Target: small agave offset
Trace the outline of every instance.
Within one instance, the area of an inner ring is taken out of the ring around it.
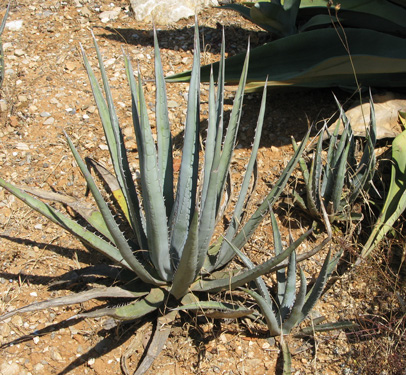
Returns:
[[[357,150],[357,146],[350,123],[341,105],[337,102],[340,113],[340,118],[332,135],[327,134],[328,144],[325,160],[323,158],[323,143],[327,130],[325,125],[320,132],[309,168],[305,161],[302,157],[299,163],[305,185],[305,194],[301,195],[295,191],[294,196],[298,205],[315,219],[323,219],[322,209],[326,210],[330,222],[339,221],[360,221],[363,215],[352,211],[353,206],[357,198],[368,190],[375,171],[376,159],[374,151],[376,140],[376,122],[372,96],[370,102],[370,118],[369,125],[366,129],[365,143],[361,157],[357,159],[357,155],[362,153]],[[343,129],[341,136],[339,136],[340,124]],[[293,147],[298,148],[294,140]]]
[[[83,50],[83,58],[98,108],[114,169],[112,173],[93,160],[86,160],[108,189],[102,194],[85,162],[80,157],[71,139],[66,135],[69,146],[98,208],[84,209],[80,201],[74,198],[27,188],[17,188],[0,178],[0,185],[37,211],[113,261],[115,266],[107,267],[107,276],[122,282],[113,287],[102,287],[20,308],[3,315],[1,320],[16,314],[57,306],[82,302],[95,298],[129,299],[130,303],[116,307],[109,307],[79,314],[75,318],[109,316],[119,320],[133,320],[159,310],[157,326],[150,346],[150,352],[137,370],[137,375],[145,372],[162,348],[169,335],[171,325],[180,309],[213,310],[226,316],[238,317],[251,314],[252,310],[237,304],[207,300],[207,293],[239,288],[267,273],[286,267],[288,258],[310,233],[306,233],[284,250],[280,246],[274,256],[264,263],[254,266],[251,262],[246,269],[235,269],[229,272],[221,271],[245,245],[283,190],[306,145],[308,134],[267,196],[248,219],[243,218],[250,191],[250,181],[254,171],[265,110],[266,86],[264,92],[252,151],[228,227],[217,239],[214,234],[217,223],[222,222],[225,202],[229,200],[227,189],[230,167],[240,121],[248,64],[248,52],[228,125],[223,124],[224,78],[224,40],[216,93],[213,74],[210,79],[208,128],[204,160],[199,163],[200,91],[200,68],[199,35],[196,21],[194,46],[195,53],[190,84],[181,164],[177,181],[173,170],[172,147],[165,83],[157,39],[155,32],[156,114],[157,141],[155,143],[149,121],[140,74],[135,78],[129,58],[124,56],[127,76],[131,92],[133,121],[139,155],[140,179],[133,181],[122,136],[100,51],[95,41],[104,91],[100,87]],[[75,220],[33,196],[60,202],[71,207],[87,222]],[[274,233],[280,236],[276,224],[273,220]],[[101,270],[94,265],[92,272]],[[300,256],[303,260],[307,253]]]

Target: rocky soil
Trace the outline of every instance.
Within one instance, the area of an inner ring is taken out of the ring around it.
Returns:
[[[83,156],[90,156],[109,165],[107,147],[80,53],[80,43],[95,68],[97,63],[91,37],[92,30],[103,54],[127,148],[135,168],[137,159],[137,147],[132,130],[131,108],[122,55],[123,49],[139,67],[145,83],[145,91],[153,122],[154,87],[153,82],[153,48],[152,25],[135,21],[126,1],[88,0],[62,1],[12,0],[8,24],[2,36],[6,62],[5,80],[0,95],[0,173],[3,178],[15,184],[57,191],[76,196],[84,195],[85,184],[68,150],[63,130],[71,136]],[[330,287],[316,307],[314,316],[325,316],[329,322],[350,319],[355,321],[368,317],[369,324],[357,335],[342,331],[317,333],[309,339],[291,338],[289,342],[293,355],[293,374],[402,374],[406,365],[403,357],[405,320],[398,312],[400,308],[396,293],[404,294],[393,271],[381,260],[375,260],[353,271],[348,270]],[[152,319],[110,328],[106,319],[64,321],[77,313],[95,307],[95,302],[14,316],[0,324],[0,375],[98,374],[102,375],[119,374],[123,359],[130,372],[134,371],[151,334]],[[0,191],[0,314],[33,302],[82,290],[80,285],[74,285],[70,290],[59,289],[51,284],[66,272],[106,261],[101,257],[92,253],[65,231],[50,223],[3,190]],[[177,323],[164,349],[148,373],[153,374],[274,374],[278,369],[279,347],[267,339],[265,327],[249,321],[214,321],[184,314]],[[319,90],[302,93],[269,92],[265,127],[259,157],[259,183],[254,202],[267,192],[292,154],[290,136],[300,139],[312,123],[319,123],[336,113],[331,90]],[[222,26],[225,27],[227,55],[232,55],[245,50],[248,38],[254,46],[267,40],[267,35],[235,14],[210,8],[199,15],[203,45],[202,61],[209,63],[218,59]],[[164,69],[167,75],[190,69],[192,60],[194,18],[169,26],[157,26]],[[236,181],[248,159],[259,107],[260,95],[246,95],[233,171]],[[176,151],[179,161],[186,110],[187,84],[169,84],[168,89],[169,105]],[[309,223],[304,216],[282,204],[277,211],[285,241],[290,226],[294,235],[300,234]],[[269,222],[265,223],[247,250],[256,262],[267,257],[272,245]],[[304,266],[309,280],[317,274],[326,251]],[[207,113],[207,85],[202,84],[202,129]],[[338,246],[345,247],[348,260],[356,247],[347,239]],[[234,88],[227,88],[226,111],[231,108]],[[335,92],[344,102],[349,94]],[[302,326],[310,326],[309,319]],[[6,7],[2,1],[0,11]]]

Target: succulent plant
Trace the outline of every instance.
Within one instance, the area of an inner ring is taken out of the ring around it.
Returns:
[[[335,268],[341,256],[341,252],[338,252],[331,260],[331,251],[328,252],[319,275],[310,291],[307,293],[307,283],[304,273],[299,266],[300,278],[300,285],[298,294],[295,293],[296,287],[297,258],[295,249],[290,255],[287,267],[277,269],[277,294],[276,299],[272,297],[268,288],[260,276],[255,281],[257,286],[256,291],[252,288],[241,288],[247,293],[256,300],[262,313],[266,320],[270,335],[275,336],[283,334],[289,334],[294,327],[302,322],[308,315],[323,291],[329,276]],[[281,254],[283,250],[282,242],[274,213],[270,210],[271,221],[273,230],[274,245],[276,254]],[[248,268],[252,268],[253,265],[249,258],[242,253],[239,249],[233,248]],[[327,229],[328,235],[326,239],[319,245],[317,250],[323,247],[331,237],[331,229],[327,220]]]
[[[246,92],[259,91],[265,82],[272,87],[311,88],[342,87],[359,89],[357,76],[362,84],[363,89],[370,87],[405,87],[404,67],[406,60],[406,29],[404,21],[406,14],[406,3],[402,0],[395,1],[387,0],[342,0],[338,1],[318,0],[268,0],[266,1],[228,2],[219,9],[231,9],[238,12],[245,18],[251,21],[269,33],[272,40],[253,49],[251,53],[250,67],[247,78]],[[231,84],[238,82],[244,60],[244,52],[226,58],[226,83]],[[168,77],[172,82],[184,82],[190,80],[190,70]],[[202,81],[208,82],[211,65],[204,65],[202,69]],[[218,65],[214,64],[212,68],[216,71]]]
[[[367,190],[374,175],[376,160],[374,150],[376,142],[376,123],[372,98],[370,102],[371,110],[369,126],[366,130],[365,143],[361,158],[357,158],[358,150],[350,124],[341,105],[337,102],[339,107],[340,117],[333,134],[327,136],[328,140],[328,148],[324,154],[323,142],[328,131],[325,125],[320,131],[315,149],[312,156],[309,169],[304,158],[301,158],[299,163],[305,186],[305,193],[303,197],[295,190],[294,195],[297,204],[315,219],[323,219],[322,206],[326,210],[330,223],[339,220],[358,220],[362,219],[362,214],[353,211],[353,205],[362,192]],[[293,145],[297,150],[297,144],[293,139]],[[339,137],[340,126],[343,131]]]
[[[406,137],[406,131],[404,131],[392,141],[392,158],[391,177],[388,191],[382,208],[378,218],[373,227],[370,235],[362,250],[361,254],[356,264],[367,258],[378,244],[393,227],[394,224],[403,213],[406,207],[406,191],[405,187],[406,175],[406,153],[405,149]]]
[[[140,73],[136,80],[129,58],[124,56],[127,76],[131,92],[133,121],[139,155],[140,178],[135,182],[130,170],[122,134],[120,129],[100,51],[94,38],[104,90],[104,96],[82,48],[84,62],[98,107],[114,170],[113,174],[95,161],[88,158],[87,164],[94,169],[107,188],[102,195],[90,171],[67,134],[68,144],[92,194],[97,207],[88,208],[81,200],[66,196],[27,188],[17,188],[0,178],[0,185],[37,211],[113,261],[119,267],[92,267],[91,272],[102,272],[115,279],[121,279],[122,283],[113,287],[96,288],[69,296],[33,304],[4,314],[0,320],[15,314],[68,304],[73,304],[96,298],[128,298],[131,303],[115,307],[108,307],[78,314],[74,318],[109,316],[119,320],[134,320],[156,310],[160,313],[149,351],[136,373],[143,373],[162,348],[169,334],[171,325],[179,309],[216,310],[220,315],[237,317],[251,314],[252,310],[234,303],[205,300],[205,293],[239,288],[262,275],[285,266],[287,259],[311,231],[304,234],[287,248],[265,262],[247,269],[221,270],[247,242],[283,190],[307,142],[308,133],[267,196],[248,219],[243,220],[250,183],[256,161],[265,109],[266,89],[265,87],[252,151],[228,228],[217,240],[214,235],[216,226],[223,218],[223,203],[229,199],[226,193],[230,166],[240,121],[249,57],[248,53],[227,128],[223,122],[224,80],[224,38],[222,50],[222,67],[219,72],[216,94],[213,74],[210,79],[208,128],[204,161],[199,163],[200,91],[200,66],[199,37],[196,21],[193,70],[189,91],[182,157],[178,179],[174,181],[171,134],[168,116],[165,84],[156,33],[155,35],[156,107],[157,139],[155,143],[149,122]],[[75,220],[34,196],[63,203],[77,212],[86,222]],[[275,224],[274,233],[279,233]],[[204,296],[198,299],[200,291]]]

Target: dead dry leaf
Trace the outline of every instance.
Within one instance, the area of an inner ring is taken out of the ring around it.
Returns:
[[[376,119],[377,139],[390,138],[394,138],[404,130],[399,122],[399,111],[403,111],[406,110],[406,98],[392,92],[385,92],[387,93],[373,95],[373,99]],[[370,106],[368,98],[364,98],[363,104],[354,106],[347,111],[346,114],[350,122],[353,132],[355,136],[365,137],[365,129],[369,126],[370,110]],[[336,122],[329,127],[329,132],[332,133],[338,123]],[[339,134],[343,131],[343,127],[341,124]]]

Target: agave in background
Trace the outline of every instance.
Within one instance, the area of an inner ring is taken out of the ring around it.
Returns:
[[[266,262],[246,269],[235,269],[231,271],[219,271],[242,249],[279,196],[286,184],[306,145],[308,133],[267,196],[248,219],[244,221],[245,205],[250,194],[250,182],[255,166],[265,109],[266,88],[263,97],[252,151],[229,225],[221,236],[214,236],[216,227],[223,217],[223,203],[229,199],[226,193],[230,166],[240,121],[249,55],[247,56],[227,128],[223,122],[224,80],[224,40],[216,93],[213,74],[210,78],[208,131],[203,162],[199,161],[200,93],[200,67],[199,36],[196,22],[193,70],[190,83],[182,158],[178,177],[175,182],[173,165],[171,133],[168,116],[165,84],[157,39],[155,34],[156,103],[157,142],[153,139],[140,74],[135,78],[129,58],[124,56],[127,75],[132,97],[133,124],[137,142],[140,174],[139,183],[132,178],[123,139],[99,49],[95,41],[104,90],[104,95],[83,51],[84,61],[98,108],[114,169],[112,173],[95,161],[88,159],[88,163],[108,188],[102,193],[85,163],[81,158],[70,138],[66,135],[69,146],[92,194],[97,207],[87,208],[81,200],[57,194],[26,188],[17,188],[0,178],[1,185],[32,208],[112,260],[117,266],[104,269],[104,274],[116,280],[121,280],[121,284],[111,287],[96,288],[73,295],[33,304],[4,314],[1,320],[16,314],[57,306],[82,302],[95,298],[113,298],[128,299],[130,303],[116,307],[107,307],[79,314],[72,318],[109,316],[119,320],[134,320],[158,310],[159,316],[148,354],[137,370],[137,374],[144,373],[163,347],[179,309],[215,310],[228,316],[239,317],[254,312],[238,304],[204,299],[207,294],[241,287],[263,275],[287,265],[287,259],[308,235],[308,231],[284,250],[280,250]],[[34,196],[63,203],[77,212],[87,222],[76,221]],[[325,241],[315,249],[300,256],[304,259],[325,245]],[[274,232],[279,233],[274,222]],[[94,267],[91,272],[101,269]]]
[[[371,97],[370,106],[370,118],[369,125],[366,129],[365,145],[362,152],[358,152],[351,125],[339,103],[340,117],[333,134],[327,135],[328,147],[324,155],[323,150],[323,142],[327,131],[326,126],[322,128],[318,136],[317,144],[313,153],[309,168],[303,157],[299,163],[305,185],[305,193],[302,197],[296,190],[294,194],[296,203],[315,219],[323,219],[322,209],[326,210],[330,222],[339,221],[360,220],[362,215],[353,211],[354,203],[363,192],[367,191],[375,172],[376,159],[374,151],[376,140],[376,124],[373,103]],[[340,126],[343,130],[341,135],[338,134]],[[293,145],[297,150],[297,144],[293,140]],[[362,154],[359,158],[357,154]]]
[[[288,88],[313,88],[340,87],[355,89],[373,87],[406,87],[406,31],[404,19],[406,18],[406,2],[402,0],[397,1],[379,0],[349,0],[337,1],[335,6],[328,0],[272,0],[268,1],[248,2],[243,4],[227,4],[220,8],[235,10],[270,33],[274,40],[252,49],[247,80],[246,92],[256,91],[262,88],[266,81],[268,86]],[[245,55],[241,53],[226,59],[225,77],[228,84],[236,83],[241,73]],[[189,81],[191,71],[185,71],[166,78],[171,82]],[[206,65],[202,67],[202,81],[208,81],[211,67]],[[219,67],[215,63],[214,70]]]

